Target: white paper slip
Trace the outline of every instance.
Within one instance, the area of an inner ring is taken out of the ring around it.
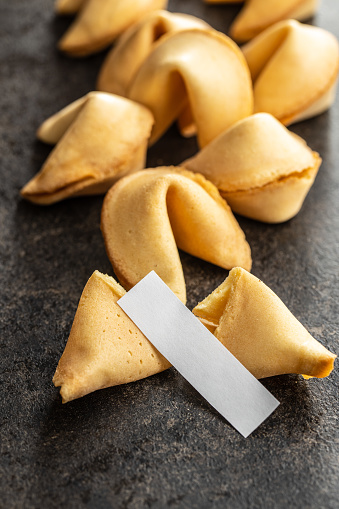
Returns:
[[[153,270],[117,302],[123,310],[156,348],[207,401],[220,413],[245,437],[255,430],[277,407],[280,403],[271,394],[200,322],[176,296]]]

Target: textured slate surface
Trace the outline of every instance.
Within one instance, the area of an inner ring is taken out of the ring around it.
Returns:
[[[46,117],[93,88],[104,53],[82,60],[71,60],[57,53],[55,44],[70,22],[54,17],[51,0],[13,0],[0,3],[0,156],[1,160],[0,209],[0,328],[1,433],[0,486],[0,506],[6,508],[159,508],[284,508],[291,507],[338,509],[338,368],[328,379],[304,381],[300,376],[283,376],[265,380],[264,384],[282,403],[271,418],[246,440],[236,433],[173,369],[143,381],[98,392],[63,406],[51,381],[56,365],[65,345],[81,291],[94,269],[112,274],[99,228],[102,197],[73,199],[44,209],[19,199],[19,190],[40,167],[50,149],[35,140],[35,130]],[[240,218],[252,248],[254,273],[266,282],[325,346],[338,353],[339,185],[339,101],[329,112],[292,128],[324,157],[321,170],[300,214],[285,224],[272,227]],[[222,270],[182,253],[190,307],[216,287],[228,275]],[[178,163],[195,152],[195,141],[183,141],[174,129],[149,152],[149,166]],[[239,6],[208,7],[199,0],[171,0],[169,9],[198,14],[220,30],[226,31]],[[323,0],[321,9],[314,22],[339,36],[339,8],[335,0]]]

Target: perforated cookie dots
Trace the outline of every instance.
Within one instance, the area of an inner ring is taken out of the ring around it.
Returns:
[[[64,403],[83,396],[89,393],[100,389],[138,380],[162,371],[170,366],[169,362],[158,352],[116,303],[126,292],[113,278],[95,271],[87,283],[81,296],[68,341],[53,378],[53,382],[56,387],[61,386],[61,395]]]

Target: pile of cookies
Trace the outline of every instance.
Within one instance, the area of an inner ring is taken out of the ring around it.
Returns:
[[[96,271],[89,280],[82,294],[69,339],[53,379],[65,403],[98,389],[144,378],[168,368],[169,364],[117,305],[117,300],[153,269],[182,301],[186,303],[186,289],[178,248],[231,271],[226,281],[193,310],[202,323],[258,378],[287,373],[297,373],[313,377],[325,377],[332,371],[335,357],[312,337],[287,309],[277,296],[250,272],[252,263],[250,248],[233,212],[263,222],[280,223],[294,217],[299,211],[315,179],[322,158],[286,127],[292,123],[317,115],[329,108],[334,101],[339,67],[339,47],[336,38],[325,30],[298,22],[314,13],[317,2],[313,0],[248,0],[231,27],[231,37],[238,42],[250,41],[241,48],[232,40],[194,16],[167,12],[165,0],[56,0],[56,11],[61,14],[77,14],[76,19],[59,43],[59,49],[72,56],[84,56],[104,48],[118,39],[102,65],[97,81],[97,89],[67,106],[44,122],[37,133],[39,139],[55,146],[39,173],[21,190],[22,197],[44,206],[70,197],[107,193],[102,206],[101,227],[108,256],[121,287],[113,278]],[[147,148],[158,140],[175,121],[183,137],[196,136],[201,151],[178,167],[145,168]],[[205,0],[209,3],[227,3],[227,0]]]

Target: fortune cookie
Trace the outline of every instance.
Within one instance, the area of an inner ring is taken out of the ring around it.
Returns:
[[[101,68],[98,78],[96,89],[124,96],[128,95],[129,86],[142,63],[151,52],[157,42],[166,34],[192,28],[212,29],[209,25],[202,20],[193,16],[185,14],[172,13],[162,10],[152,12],[138,23],[134,25],[120,37],[117,44],[108,55]],[[197,133],[195,127],[192,117],[189,107],[180,116],[178,120],[178,126],[183,136],[191,136]]]
[[[308,147],[304,140],[287,130],[282,124],[269,114],[259,113],[238,122],[228,130],[215,139],[195,156],[182,164],[186,169],[203,174],[206,178],[215,184],[234,212],[261,221],[271,223],[278,223],[290,219],[298,213],[308,192],[312,186],[321,162],[319,155]]]
[[[129,88],[128,97],[148,107],[156,118],[150,142],[154,143],[183,113],[188,111],[196,125],[199,146],[204,146],[219,134],[237,121],[251,114],[253,109],[253,99],[252,86],[247,65],[239,48],[227,36],[213,30],[199,29],[191,29],[164,35],[141,65]],[[188,119],[184,123],[185,127],[192,122]]]
[[[76,101],[44,122],[37,133],[40,140],[50,143],[57,143],[40,171],[20,192],[23,197],[37,204],[51,204],[72,196],[99,194],[106,192],[118,178],[143,168],[145,164],[147,145],[153,122],[152,113],[144,107],[126,99],[106,93],[92,92]]]
[[[172,13],[162,10],[152,12],[128,29],[119,39],[117,43],[108,54],[100,70],[97,82],[97,89],[102,91],[124,96],[127,96],[129,86],[141,64],[151,52],[157,42],[166,34],[180,31],[191,28],[203,28],[210,29],[209,25],[200,19],[190,15],[184,14]]]
[[[336,87],[339,65],[339,48],[337,39],[326,30],[316,27],[302,24],[294,20],[288,20],[277,23],[263,32],[242,48],[251,72],[254,89],[254,112],[266,112],[270,113],[286,125],[318,115],[330,107],[335,98]]]
[[[318,6],[319,0],[247,0],[243,8],[232,24],[230,30],[230,36],[238,42],[245,42],[251,39],[270,26],[280,21],[287,19],[295,19],[303,21],[314,15]]]
[[[112,264],[114,271],[122,285],[128,290],[154,269],[158,275],[185,304],[186,292],[183,272],[177,247],[194,256],[227,269],[240,265],[250,270],[251,266],[250,248],[241,229],[227,204],[220,196],[216,187],[202,176],[181,169],[158,168],[136,173],[122,179],[113,186],[105,197],[102,210],[101,226],[108,256]]]
[[[261,378],[284,374],[299,374],[320,378],[328,376],[332,370],[336,356],[330,352],[310,335],[300,322],[295,318],[275,293],[271,290],[261,281],[242,268],[237,267],[232,270],[226,280],[213,292],[193,309],[193,313],[203,322],[216,337],[256,378]]]
[[[59,0],[56,5],[57,12],[64,14],[79,12],[78,16],[59,42],[59,49],[73,56],[85,56],[105,48],[127,29],[151,11],[166,8],[167,0],[97,0],[75,1]]]
[[[163,371],[170,366],[169,362],[158,352],[118,305],[117,302],[126,292],[113,278],[95,271],[87,283],[81,296],[67,344],[58,364],[53,380],[55,387],[61,386],[60,392],[64,404],[99,389],[135,381]]]

